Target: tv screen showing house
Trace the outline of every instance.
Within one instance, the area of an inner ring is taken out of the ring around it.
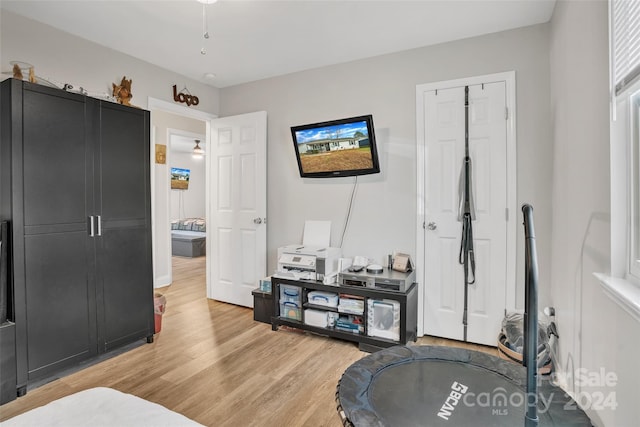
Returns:
[[[190,169],[171,167],[171,189],[186,190],[188,189],[189,183],[190,173]]]
[[[378,161],[372,117],[369,115],[307,125],[295,126],[291,128],[300,173],[301,177],[333,177],[358,175],[376,173],[380,171]]]

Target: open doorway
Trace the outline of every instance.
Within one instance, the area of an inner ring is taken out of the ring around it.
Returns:
[[[194,258],[206,256],[206,192],[205,153],[204,146],[205,134],[205,124],[199,121],[191,120],[188,124],[192,130],[178,129],[169,129],[168,159],[170,174],[170,195],[169,199],[171,226],[171,247],[172,257],[181,257]],[[192,132],[201,128],[202,134]]]
[[[207,163],[204,159],[193,159],[193,152],[196,138],[200,140],[200,146],[206,150],[208,146],[210,120],[217,116],[149,97],[148,107],[151,112],[152,138],[152,172],[151,176],[152,196],[154,286],[158,288],[171,284],[173,280],[172,245],[172,220],[190,217],[206,219],[204,212],[208,192]],[[171,190],[171,167],[190,170],[189,188],[185,190]],[[159,151],[165,153],[164,159],[158,159],[155,154]],[[197,209],[201,202],[202,210]]]

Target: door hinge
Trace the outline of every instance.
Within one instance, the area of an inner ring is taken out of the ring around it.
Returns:
[[[509,116],[509,111],[508,107],[505,107],[505,120],[508,120]]]
[[[426,222],[427,221],[423,222],[423,229],[426,229]]]
[[[509,219],[509,209],[507,208],[505,208],[505,219],[508,223]]]

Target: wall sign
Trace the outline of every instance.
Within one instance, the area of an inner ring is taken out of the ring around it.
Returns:
[[[199,104],[199,98],[196,96],[190,94],[186,87],[181,91],[177,93],[177,86],[173,84],[173,97],[175,102],[185,103],[189,106],[194,105],[194,106]]]
[[[166,164],[166,145],[159,144],[155,144],[155,160],[157,164]]]

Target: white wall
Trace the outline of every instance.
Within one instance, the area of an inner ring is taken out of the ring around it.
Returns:
[[[187,190],[171,190],[171,219],[189,218],[198,217],[205,218],[205,158],[194,159],[191,153],[178,152],[172,151],[170,157],[170,167],[177,167],[191,170],[189,186]],[[204,128],[204,121],[202,124]]]
[[[350,228],[344,242],[344,256],[366,255],[381,263],[392,249],[404,251],[416,256],[416,126],[415,87],[420,84],[512,70],[516,70],[517,98],[518,203],[529,201],[536,209],[536,229],[543,238],[539,240],[541,275],[547,283],[549,267],[550,206],[552,147],[549,129],[549,90],[548,25],[529,27],[307,71],[222,89],[220,106],[222,116],[261,110],[268,111],[268,267],[272,272],[276,265],[276,251],[279,246],[300,241],[305,219],[332,220],[332,244],[337,245],[344,225],[353,178],[325,179],[301,179],[298,173],[289,126],[370,113],[373,114],[382,170],[380,174],[360,177]],[[517,278],[524,277],[521,255]],[[521,212],[512,214],[512,219],[521,223]],[[519,232],[518,249],[523,247],[523,239]],[[523,284],[519,282],[518,287],[521,300]]]
[[[613,392],[619,406],[614,411],[609,407],[596,412],[591,407],[590,414],[597,425],[620,426],[638,425],[640,410],[637,389],[640,379],[638,365],[640,326],[622,309],[606,297],[592,273],[610,271],[610,200],[607,1],[582,2],[561,0],[557,3],[551,24],[550,38],[551,104],[553,141],[552,243],[551,303],[556,307],[561,349],[561,369],[571,374],[581,367],[591,373],[599,373],[601,368],[617,375],[617,387],[576,387],[576,392],[583,391],[583,403],[597,391],[607,396]]]

